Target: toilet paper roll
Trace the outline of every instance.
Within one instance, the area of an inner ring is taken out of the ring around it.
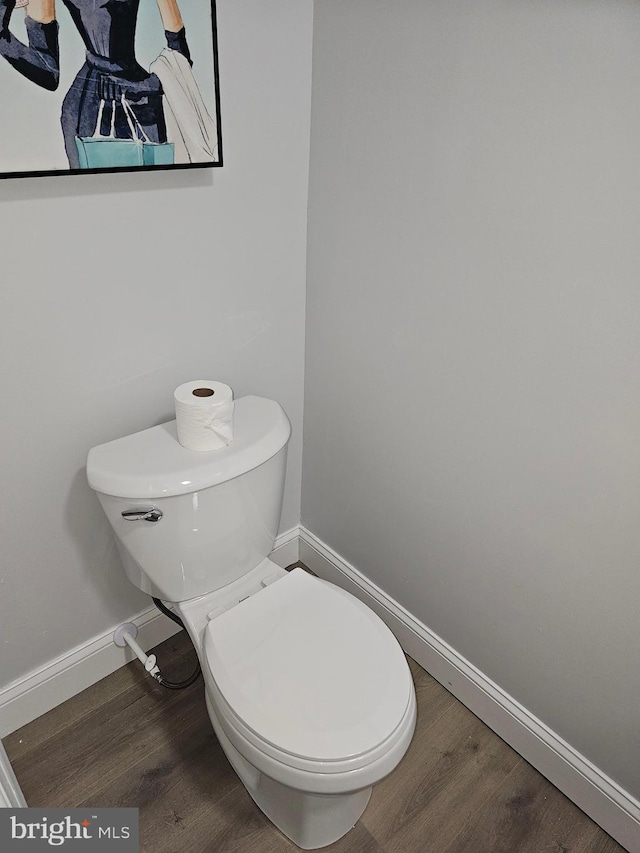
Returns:
[[[197,451],[210,451],[220,449],[229,444],[233,438],[233,391],[229,386],[221,382],[208,380],[197,380],[180,385],[174,393],[178,441],[185,448]]]

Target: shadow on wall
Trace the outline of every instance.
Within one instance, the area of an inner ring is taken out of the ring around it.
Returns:
[[[100,601],[107,624],[114,624],[151,606],[151,599],[131,584],[124,573],[116,548],[112,530],[95,493],[87,483],[84,466],[73,476],[65,507],[65,527],[77,549],[87,584],[93,587],[92,597]]]
[[[3,180],[0,203],[30,200],[40,201],[63,198],[146,191],[204,188],[210,188],[215,184],[212,169],[202,169],[163,171],[161,180],[157,175],[146,172],[119,174],[69,175],[33,178],[15,178]]]

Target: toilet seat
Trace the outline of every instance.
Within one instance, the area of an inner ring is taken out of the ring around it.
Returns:
[[[303,569],[297,569],[209,622],[204,636],[204,652],[210,689],[219,713],[229,726],[260,751],[291,767],[318,773],[339,773],[367,766],[394,748],[395,741],[404,737],[412,713],[413,684],[403,652],[390,630],[371,610],[349,594],[308,574]]]

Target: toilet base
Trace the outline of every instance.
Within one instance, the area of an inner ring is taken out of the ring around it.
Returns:
[[[225,735],[207,694],[206,703],[212,725],[225,754],[250,795],[264,814],[282,833],[301,849],[310,850],[322,848],[340,839],[353,827],[364,811],[371,795],[372,787],[345,794],[316,794],[297,790],[271,779],[247,761]]]

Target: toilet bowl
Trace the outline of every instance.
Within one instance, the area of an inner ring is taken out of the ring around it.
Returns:
[[[266,578],[267,584],[229,609],[220,609],[215,593],[204,602],[184,602],[176,608],[200,648],[208,712],[223,749],[256,803],[280,830],[303,849],[317,849],[341,838],[356,822],[368,803],[372,786],[389,774],[404,756],[413,734],[416,718],[415,692],[407,663],[394,635],[374,613],[350,594],[297,568],[288,573],[266,559],[250,580],[254,588]],[[202,625],[202,614],[210,605],[212,618]],[[243,597],[247,584],[240,584],[235,598]]]
[[[288,573],[269,559],[280,515],[289,424],[278,403],[251,396],[236,401],[233,444],[223,450],[204,453],[185,450],[175,440],[175,421],[92,449],[87,462],[88,477],[114,529],[126,573],[138,587],[162,599],[181,618],[195,646],[203,671],[207,711],[223,750],[248,791],[265,815],[301,849],[317,849],[338,840],[354,825],[366,807],[373,786],[393,770],[405,754],[416,726],[416,699],[410,671],[397,640],[381,619],[354,596],[298,567]]]

